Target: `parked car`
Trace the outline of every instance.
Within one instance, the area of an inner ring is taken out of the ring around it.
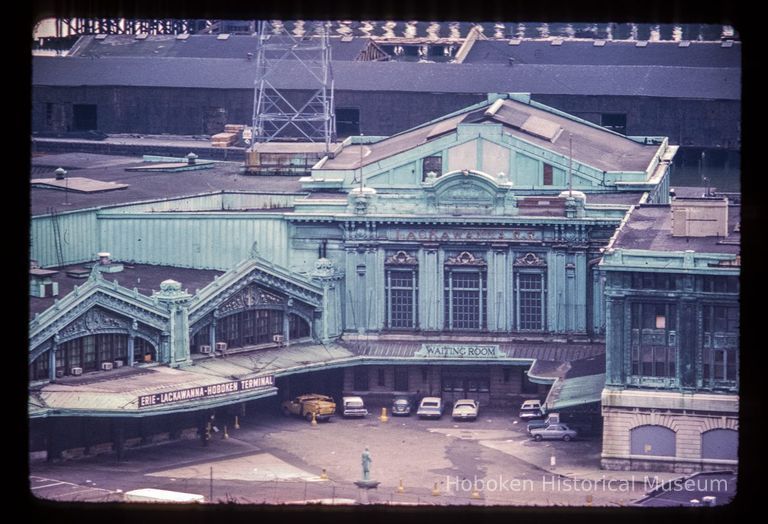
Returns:
[[[460,399],[455,402],[452,411],[452,418],[456,420],[477,420],[479,409],[479,404],[476,400],[470,399]]]
[[[410,416],[412,408],[411,400],[406,397],[396,397],[393,401],[391,409],[392,415]]]
[[[534,440],[539,441],[546,439],[556,439],[558,440],[569,441],[577,437],[577,432],[564,424],[551,424],[542,428],[535,428],[530,430],[529,434]]]
[[[544,428],[552,424],[556,424],[560,423],[560,417],[558,413],[549,413],[545,419],[541,419],[535,420],[527,424],[527,429],[528,433],[532,429]]]
[[[320,394],[306,394],[295,397],[293,400],[287,400],[282,403],[282,411],[287,416],[292,414],[303,417],[311,421],[314,413],[317,420],[328,420],[336,412],[336,405],[332,397]]]
[[[521,406],[519,413],[519,418],[524,419],[536,419],[543,418],[545,414],[544,413],[542,404],[540,400],[525,400]]]
[[[424,397],[421,402],[417,411],[417,415],[421,418],[440,418],[443,414],[444,406],[441,398],[437,397]]]
[[[363,399],[358,396],[347,396],[342,398],[342,415],[345,417],[364,417],[368,415],[368,411],[365,407]]]

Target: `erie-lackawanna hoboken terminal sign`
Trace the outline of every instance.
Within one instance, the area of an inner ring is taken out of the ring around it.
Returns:
[[[226,395],[250,390],[266,388],[274,385],[274,375],[264,376],[204,386],[195,387],[172,391],[140,396],[138,399],[138,407],[140,408],[165,404],[169,403],[203,399],[209,397]]]

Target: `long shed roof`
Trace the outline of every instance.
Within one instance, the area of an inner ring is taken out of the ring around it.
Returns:
[[[390,62],[364,62],[338,61],[332,64],[336,91],[456,93],[522,92],[535,94],[603,96],[635,96],[698,99],[740,100],[741,82],[741,68],[626,65],[522,64],[515,65]],[[183,58],[113,57],[95,58],[73,57],[33,57],[33,86],[120,86],[223,89],[253,89],[256,76],[256,64],[254,60],[226,58]],[[316,80],[288,60],[279,64],[272,77],[272,85],[279,89],[307,90],[316,88]]]

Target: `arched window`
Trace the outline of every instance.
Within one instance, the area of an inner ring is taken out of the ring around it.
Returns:
[[[701,434],[701,457],[705,459],[738,460],[738,432],[731,429],[712,429]]]
[[[217,341],[226,342],[229,347],[240,347],[274,342],[274,335],[283,334],[283,310],[256,309],[235,313],[219,319],[216,327]]]
[[[676,457],[676,436],[675,432],[668,428],[658,425],[645,425],[634,428],[630,431],[631,449],[631,455],[665,456]]]

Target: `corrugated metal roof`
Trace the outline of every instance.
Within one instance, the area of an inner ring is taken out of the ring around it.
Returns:
[[[741,43],[736,43],[732,48],[722,48],[720,42],[690,42],[687,47],[678,42],[649,42],[645,48],[637,48],[635,41],[603,41],[601,46],[590,40],[578,41],[564,40],[560,46],[554,46],[548,41],[525,40],[511,47],[507,41],[482,40],[476,41],[463,63],[500,63],[507,64],[510,58],[514,59],[516,64],[562,64],[605,65],[633,65],[737,68],[741,66]]]
[[[666,66],[534,65],[521,64],[501,67],[496,64],[458,64],[394,62],[351,62],[338,61],[333,66],[336,91],[459,93],[528,92],[533,94],[604,95],[740,100],[741,90],[741,72],[739,68]],[[213,58],[162,58],[130,57],[119,58],[33,57],[33,86],[130,86],[231,89],[252,89],[256,73],[255,61]],[[304,90],[316,88],[316,81],[303,69],[285,60],[275,71],[272,82],[275,88]]]
[[[237,35],[231,34],[226,38],[218,38],[223,35],[190,35],[182,40],[174,35],[150,35],[141,40],[135,39],[133,35],[108,35],[104,38],[97,39],[90,35],[80,37],[70,52],[68,56],[93,58],[112,57],[143,57],[152,58],[169,57],[249,59],[256,60],[258,37],[253,35]],[[336,38],[330,38],[329,43],[333,60],[355,60],[370,43],[370,39],[356,38],[349,42]],[[274,44],[289,39],[286,37],[271,35],[267,43]],[[269,55],[277,55],[276,50]]]

